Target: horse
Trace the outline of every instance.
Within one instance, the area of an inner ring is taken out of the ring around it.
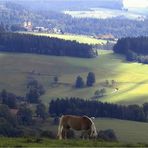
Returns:
[[[94,123],[91,118],[90,118],[86,116],[82,116],[66,115],[62,115],[60,119],[58,130],[58,135],[56,136],[60,139],[67,139],[67,133],[69,129],[77,130],[78,131],[82,131],[82,138],[86,138],[84,136],[88,135],[87,136],[87,138],[96,138],[97,136],[97,131]]]

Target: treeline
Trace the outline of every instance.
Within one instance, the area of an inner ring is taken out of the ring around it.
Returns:
[[[90,45],[85,44],[81,44],[75,41],[69,41],[55,38],[51,38],[43,36],[36,36],[27,34],[11,33],[2,32],[1,34],[0,32],[0,51],[14,52],[27,53],[32,53],[49,55],[64,56],[80,57],[85,58],[92,58],[96,56],[96,51],[94,51],[92,46]]]
[[[115,53],[123,54],[125,55],[127,60],[130,61],[139,61],[137,62],[148,64],[148,37],[132,37],[134,38],[126,37],[128,38],[123,38],[119,39],[117,43],[115,44],[113,49]]]
[[[60,99],[52,100],[50,103],[49,108],[49,112],[51,116],[60,116],[64,114],[81,115],[86,115],[92,117],[100,117],[115,118],[119,119],[137,121],[141,121],[143,122],[148,121],[148,103],[143,104],[143,106],[135,105],[130,105],[126,106],[114,104],[98,102],[99,101],[92,101],[83,99],[75,98],[67,98],[65,99]]]

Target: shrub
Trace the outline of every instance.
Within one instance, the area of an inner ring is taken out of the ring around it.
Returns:
[[[117,138],[114,131],[112,129],[108,129],[106,130],[102,131],[104,130],[99,131],[98,136],[98,138],[106,141],[117,141]]]
[[[51,139],[55,139],[56,137],[55,133],[54,133],[51,131],[42,131],[40,136],[43,137],[50,138]]]

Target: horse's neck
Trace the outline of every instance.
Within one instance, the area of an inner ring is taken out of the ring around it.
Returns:
[[[84,115],[83,118],[91,119],[88,117],[88,116]]]

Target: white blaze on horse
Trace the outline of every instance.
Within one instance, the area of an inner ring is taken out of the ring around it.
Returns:
[[[84,136],[88,136],[87,138],[96,138],[97,136],[97,131],[94,123],[91,118],[90,118],[86,116],[81,116],[83,117],[79,116],[67,115],[63,115],[60,119],[58,130],[58,138],[61,139],[67,138],[67,133],[69,129],[73,129],[78,131],[82,131],[82,138],[86,138]]]

